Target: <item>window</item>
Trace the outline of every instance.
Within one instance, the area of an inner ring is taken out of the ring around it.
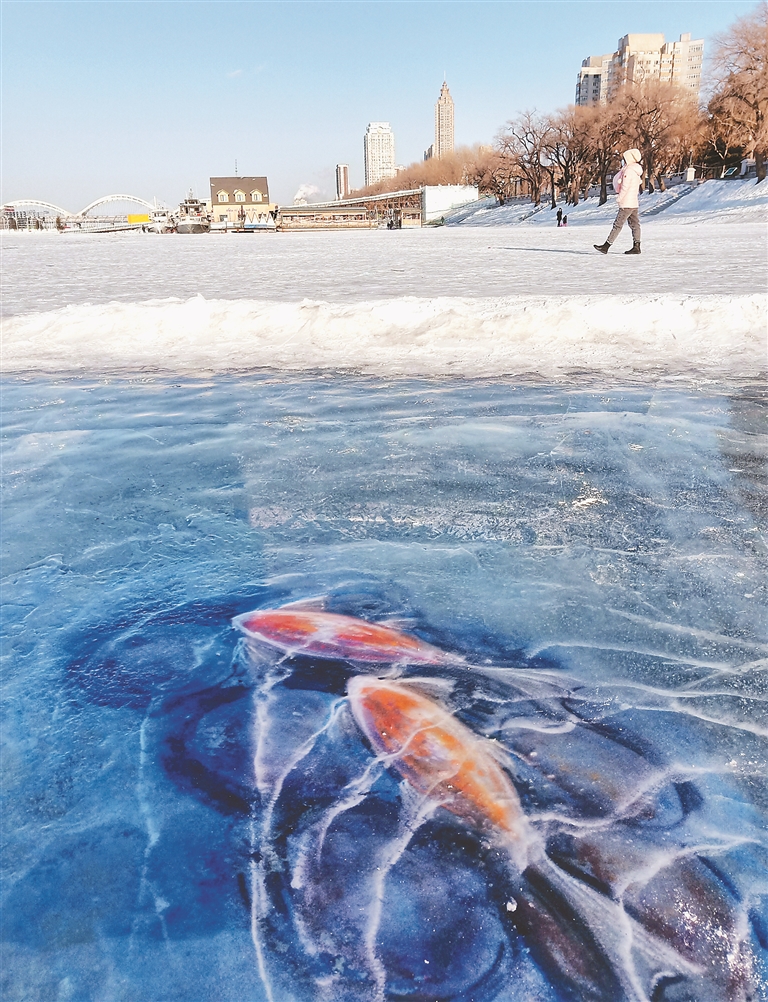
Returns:
[[[244,192],[239,190],[235,190],[234,194],[234,198],[236,202],[245,202],[246,198]]]
[[[229,198],[228,193],[224,190],[219,191],[217,196],[220,203],[224,202],[228,202]]]
[[[253,190],[251,193],[251,197],[253,202],[261,202],[263,199],[262,193],[258,190]]]

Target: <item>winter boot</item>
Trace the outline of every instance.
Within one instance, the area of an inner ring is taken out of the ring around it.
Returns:
[[[607,241],[601,245],[593,245],[596,250],[604,254],[607,254],[609,249],[611,245]]]
[[[625,255],[637,255],[641,254],[641,246],[639,241],[633,241],[633,245],[631,249],[625,252]]]

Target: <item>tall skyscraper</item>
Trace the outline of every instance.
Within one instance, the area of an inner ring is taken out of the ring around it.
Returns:
[[[342,199],[347,197],[350,193],[349,176],[349,165],[345,164],[338,164],[336,167],[336,195],[337,199]]]
[[[435,106],[435,139],[433,149],[433,154],[437,159],[454,151],[454,103],[452,99],[446,82],[443,82],[439,98]]]
[[[676,84],[698,97],[703,56],[704,39],[692,40],[690,33],[681,34],[679,41],[666,43],[662,33],[627,34],[618,41],[617,50],[608,56],[592,56],[583,61],[577,80],[575,104],[582,105],[604,103],[613,99],[623,85],[653,79]]]
[[[390,124],[385,122],[372,122],[367,126],[364,141],[365,186],[370,185],[384,179],[394,177],[396,173],[394,139]]]

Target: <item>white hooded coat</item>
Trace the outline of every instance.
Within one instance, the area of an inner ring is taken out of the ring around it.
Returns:
[[[629,149],[622,155],[626,165],[613,177],[613,186],[618,195],[618,208],[637,208],[639,204],[638,197],[640,187],[642,183],[643,170],[639,163],[641,156],[640,151],[636,149]]]

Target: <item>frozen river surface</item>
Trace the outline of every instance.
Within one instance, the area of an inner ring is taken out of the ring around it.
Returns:
[[[654,217],[645,223],[643,253],[639,259],[624,259],[626,236],[608,257],[596,254],[591,245],[605,240],[607,224],[581,224],[562,229],[554,227],[447,227],[399,231],[218,235],[193,240],[177,235],[157,239],[136,234],[91,236],[22,234],[4,236],[4,310],[6,315],[87,303],[131,302],[165,298],[248,299],[295,302],[306,299],[353,303],[401,296],[478,298],[515,295],[614,294],[732,295],[765,292],[768,276],[765,219],[730,223],[703,220],[695,223]]]
[[[460,296],[519,319],[531,304],[499,305],[503,275],[484,272],[477,248],[528,241],[514,261],[549,260],[554,235],[447,231],[276,240],[12,240],[17,278],[8,296],[10,364],[3,383],[3,547],[4,771],[2,997],[9,1002],[385,1002],[751,1002],[768,999],[768,830],[766,691],[765,399],[762,383],[748,372],[763,292],[754,276],[731,264],[730,283],[687,266],[678,290],[649,255],[650,286],[621,289],[645,310],[655,294],[686,301],[673,332],[705,358],[706,379],[684,352],[660,351],[654,369],[612,372],[599,352],[586,374],[504,376],[491,352],[482,378],[446,377],[438,365],[414,379],[370,352],[356,376],[352,346],[344,374],[307,352],[321,325],[266,369],[232,375],[228,337],[248,341],[254,298],[286,311],[297,304],[288,277],[308,272],[302,296],[368,311],[378,295],[388,297],[390,330],[402,330],[427,297]],[[225,331],[201,365],[179,361],[205,328],[184,342],[186,298],[200,294],[230,304]],[[250,645],[232,618],[310,599],[290,614],[293,631]],[[453,349],[480,314],[455,309],[449,351],[444,327],[422,315],[419,338],[445,361],[471,358]],[[717,297],[755,329],[734,347],[738,365],[700,336],[714,329]],[[621,315],[603,269],[579,289],[604,316]],[[720,227],[732,262],[749,258],[749,224]],[[563,256],[566,284],[583,268],[624,268],[639,262]],[[182,313],[157,317],[144,300],[171,296]],[[529,358],[554,359],[564,341],[543,339]],[[376,255],[390,255],[391,271],[360,278]],[[558,271],[547,265],[535,291],[550,294]],[[145,353],[164,330],[165,365]],[[346,269],[350,283],[331,297],[330,286]],[[478,268],[458,291],[455,274]],[[37,352],[56,342],[44,366]]]

